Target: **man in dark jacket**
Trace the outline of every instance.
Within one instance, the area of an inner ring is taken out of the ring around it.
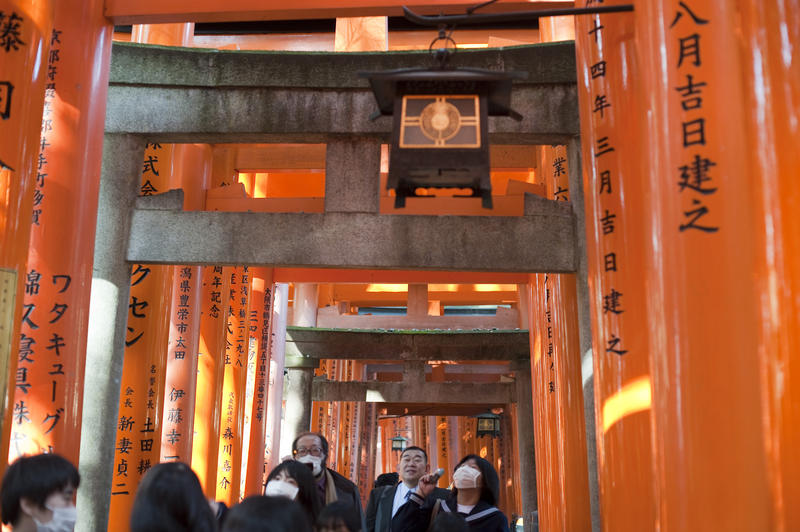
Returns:
[[[398,473],[403,482],[390,486],[385,486],[373,489],[370,495],[366,513],[366,532],[388,532],[392,530],[392,520],[402,506],[408,503],[411,493],[415,491],[420,478],[428,473],[429,466],[426,452],[421,448],[416,446],[406,447],[401,456],[398,466]],[[448,490],[436,487],[430,498],[445,498],[451,494]]]
[[[311,467],[317,484],[318,493],[323,506],[336,501],[342,501],[352,506],[352,510],[357,517],[357,521],[362,524],[362,531],[365,527],[365,521],[359,492],[357,486],[352,482],[332,469],[327,468],[327,458],[329,450],[328,442],[321,434],[310,432],[305,432],[298,435],[292,444],[292,452],[294,459]]]

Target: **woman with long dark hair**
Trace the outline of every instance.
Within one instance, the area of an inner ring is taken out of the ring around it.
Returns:
[[[427,496],[433,492],[436,482],[432,475],[426,475],[420,478],[416,491],[411,494],[407,503],[400,507],[393,521],[393,525],[398,522],[400,532],[410,532],[426,530],[439,513],[444,512],[462,514],[470,532],[509,532],[508,524],[505,516],[496,506],[499,499],[499,479],[495,470],[488,461],[474,454],[470,454],[462,458],[456,467],[452,477],[454,486],[449,497],[439,502]]]
[[[215,518],[196,475],[187,464],[179,462],[169,462],[155,465],[147,472],[138,488],[131,513],[130,526],[131,532],[213,532],[217,530]]]
[[[264,494],[268,496],[282,496],[297,501],[304,509],[311,523],[315,523],[322,506],[320,498],[311,468],[306,464],[292,460],[287,460],[275,467],[268,476]]]

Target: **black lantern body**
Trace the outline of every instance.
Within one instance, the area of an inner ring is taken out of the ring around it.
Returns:
[[[404,206],[406,197],[417,196],[417,188],[455,188],[471,190],[470,196],[481,197],[483,208],[492,207],[488,131],[488,116],[503,115],[519,116],[509,108],[512,78],[525,76],[516,72],[498,72],[474,69],[443,69],[408,69],[362,74],[370,80],[381,114],[394,116],[387,188],[396,190],[396,207]]]
[[[477,416],[477,423],[476,436],[479,437],[488,435],[494,438],[500,436],[500,416],[492,413],[487,413],[485,414],[480,414]]]

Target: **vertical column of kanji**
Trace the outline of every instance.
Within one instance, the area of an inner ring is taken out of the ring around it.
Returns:
[[[280,456],[278,452],[282,451],[287,454],[291,453],[291,448],[283,450],[279,449],[281,422],[284,366],[285,360],[285,344],[288,302],[288,285],[284,283],[275,283],[274,291],[270,346],[269,393],[265,446],[265,456],[266,470],[270,471],[279,464]]]
[[[337,464],[337,471],[344,476],[348,477],[350,469],[351,430],[352,428],[353,403],[349,401],[342,403],[340,418],[340,429],[338,435],[338,444],[336,449],[338,457]],[[341,365],[341,381],[350,381],[352,376],[352,361],[344,360]]]
[[[264,466],[264,458],[266,419],[266,409],[268,405],[268,385],[270,334],[269,333],[272,314],[273,268],[256,267],[251,269],[253,277],[253,285],[251,311],[251,326],[256,328],[250,332],[256,339],[255,377],[253,384],[253,398],[250,416],[250,424],[247,467],[242,469],[245,477],[244,496],[253,495],[260,493],[265,474],[269,473]]]
[[[242,458],[244,401],[246,378],[246,361],[248,345],[248,324],[250,275],[249,267],[233,267],[230,278],[229,303],[230,304],[227,331],[225,357],[225,368],[223,388],[223,409],[220,424],[220,433],[216,499],[224,502],[229,506],[238,503],[240,496],[241,462]]]
[[[120,392],[119,409],[109,523],[110,528],[127,526],[136,488],[144,473],[159,460],[159,443],[161,435],[161,419],[164,381],[164,369],[169,331],[169,302],[171,298],[171,267],[137,264],[132,267],[126,343]],[[160,193],[168,188],[168,170],[160,163],[171,158],[171,148],[149,143],[145,150],[140,192],[144,196]]]
[[[212,498],[216,495],[217,460],[219,445],[219,424],[221,417],[222,386],[224,371],[225,337],[229,305],[222,303],[222,296],[229,294],[230,275],[224,275],[222,266],[208,266],[203,268],[201,298],[200,338],[199,339],[196,393],[194,416],[191,464],[193,469],[197,474],[207,497]]]
[[[36,350],[29,336],[20,336],[21,321],[24,321],[24,314],[22,314],[35,184],[44,172],[43,161],[35,159],[39,150],[44,91],[53,18],[53,1],[0,0],[0,399],[4,407],[0,431],[0,456],[7,456],[12,425],[31,422],[28,406],[13,401],[19,374],[17,368],[24,369]],[[14,316],[23,315],[23,320],[15,320]]]
[[[758,227],[761,271],[758,277],[760,281],[763,343],[759,352],[766,418],[764,435],[769,455],[769,469],[776,530],[792,530],[800,526],[800,507],[792,501],[800,500],[800,455],[796,451],[800,446],[800,374],[800,311],[796,300],[800,289],[800,220],[796,215],[796,207],[800,202],[800,150],[800,56],[792,51],[800,49],[800,5],[782,0],[744,2],[742,12],[748,103],[747,122],[756,159],[752,175],[757,197],[761,199],[763,212]]]
[[[447,465],[449,461],[449,455],[451,451],[450,435],[449,431],[448,420],[447,416],[436,416],[436,423],[437,451],[437,466],[445,469],[445,473],[439,478],[438,487],[447,487],[450,481],[452,471],[447,470]]]
[[[366,403],[365,408],[365,421],[361,434],[360,449],[360,464],[361,472],[359,478],[359,484],[362,496],[368,498],[370,490],[366,487],[371,487],[376,476],[377,438],[377,413],[378,411],[376,403]]]
[[[102,3],[96,2],[61,2],[57,4],[46,71],[45,100],[42,120],[39,165],[35,190],[21,329],[21,347],[31,351],[37,346],[38,356],[21,356],[16,374],[15,411],[20,414],[12,430],[9,458],[46,451],[58,452],[77,464],[79,455],[84,357],[86,341],[91,274],[97,203],[110,48],[111,27],[102,15]]]
[[[597,430],[598,476],[604,529],[653,529],[655,516],[655,496],[653,491],[648,343],[647,286],[643,275],[647,234],[642,220],[647,216],[640,173],[641,131],[637,113],[639,102],[638,74],[634,40],[633,14],[620,14],[578,17],[576,21],[576,46],[583,149],[582,160],[586,221],[587,251],[593,330],[594,372]]]
[[[351,432],[349,477],[353,482],[358,483],[359,479],[359,466],[360,462],[359,455],[360,439],[361,435],[362,419],[364,411],[363,407],[365,403],[361,402],[353,402],[353,413],[351,419],[351,425],[350,434]],[[363,381],[363,367],[362,363],[355,361],[351,361],[352,365],[351,381]]]
[[[747,136],[745,70],[740,54],[741,4],[717,0],[664,0],[637,4],[635,23],[646,119],[644,143],[652,151],[640,167],[646,180],[648,266],[645,271],[651,329],[649,348],[652,389],[653,440],[658,525],[662,531],[715,529],[766,530],[774,528],[763,435],[756,427],[763,427],[762,393],[759,362],[761,310],[758,285],[749,281],[759,272],[756,230],[764,207],[753,201],[750,170],[754,147]]]
[[[531,354],[531,380],[534,417],[534,439],[539,526],[543,530],[559,530],[564,528],[563,474],[558,441],[558,427],[555,394],[555,375],[554,346],[550,288],[550,276],[543,274],[531,274],[530,279],[529,290],[529,330]]]
[[[178,460],[187,463],[191,461],[193,430],[198,364],[198,350],[201,320],[200,314],[203,302],[202,293],[202,266],[172,266],[172,299],[170,311],[170,330],[167,356],[162,438],[160,448],[160,461]],[[184,192],[184,210],[201,210],[204,206],[204,191],[209,188],[211,164],[211,149],[206,145],[176,145],[173,152],[173,170],[171,174],[171,188],[182,188]]]
[[[455,416],[448,416],[449,438],[451,447],[448,456],[448,462],[444,464],[440,464],[439,467],[444,468],[451,475],[455,466],[462,456],[463,454],[461,435],[459,431],[459,418]]]
[[[340,419],[342,408],[344,402],[340,401],[331,401],[329,415],[330,423],[328,429],[327,437],[329,444],[328,468],[336,469],[338,458],[337,450],[339,442]],[[335,381],[341,381],[341,368],[343,364],[343,360],[329,360],[330,375],[329,378]]]

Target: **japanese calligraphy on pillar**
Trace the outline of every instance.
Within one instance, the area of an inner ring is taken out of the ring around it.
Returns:
[[[131,271],[129,309],[126,331],[124,363],[120,397],[111,504],[111,522],[127,519],[136,489],[143,475],[159,461],[161,435],[162,407],[164,396],[164,353],[167,348],[168,334],[168,307],[172,292],[168,267],[134,264]],[[154,184],[151,179],[162,176],[157,159],[163,158],[166,150],[162,145],[147,143],[144,156],[145,163],[142,169],[140,195],[146,196],[158,193],[166,176]]]
[[[552,291],[552,276],[546,273],[543,277],[545,326],[544,345],[546,346],[545,357],[545,364],[547,369],[544,375],[547,380],[547,390],[548,394],[553,394],[556,390],[555,349],[553,313],[553,307],[551,295]]]
[[[195,381],[191,377],[196,374],[197,364],[197,335],[199,320],[196,314],[198,287],[200,268],[188,266],[178,266],[173,268],[173,297],[171,309],[169,346],[167,356],[167,367],[161,447],[161,459],[165,461],[173,460],[189,462],[191,449]]]
[[[714,167],[718,164],[705,153],[707,142],[707,117],[703,111],[703,94],[708,90],[707,83],[702,76],[703,55],[703,39],[709,20],[702,17],[692,9],[690,0],[678,1],[676,11],[669,29],[673,36],[674,62],[670,67],[676,68],[679,84],[673,88],[680,105],[680,136],[677,140],[682,148],[682,163],[677,169],[677,191],[684,197],[682,203],[682,221],[677,229],[682,232],[716,233],[719,229],[709,208],[707,198],[716,194],[719,188],[714,179]]]
[[[11,458],[24,454],[58,451],[53,444],[60,429],[65,411],[68,391],[64,361],[76,356],[77,343],[67,319],[63,319],[69,310],[71,276],[67,270],[42,271],[32,268],[25,275],[18,358],[16,374],[10,453]],[[48,150],[54,135],[53,105],[56,95],[56,79],[62,32],[54,29],[49,37],[51,46],[48,58],[45,95],[33,202],[32,225],[39,225],[43,206]],[[4,15],[0,11],[0,47],[7,52],[17,49],[23,42],[16,37],[23,19],[14,14]],[[0,88],[0,118],[9,119],[14,86],[6,81]]]
[[[594,142],[591,147],[592,159],[598,179],[594,181],[595,191],[586,191],[600,197],[596,223],[599,236],[598,248],[604,257],[600,277],[600,284],[602,288],[602,315],[606,325],[603,329],[607,336],[603,347],[606,353],[621,356],[628,352],[620,332],[625,311],[624,294],[617,289],[617,273],[624,271],[625,259],[618,250],[622,248],[622,205],[619,187],[614,185],[617,178],[617,158],[619,154],[613,138],[613,125],[610,121],[610,111],[623,103],[613,101],[607,90],[606,77],[613,68],[623,68],[604,55],[603,38],[604,27],[601,16],[595,15],[588,31],[590,46],[588,53],[590,60],[591,123],[595,134]],[[587,6],[594,2],[588,0]]]
[[[265,422],[265,410],[267,403],[270,343],[270,327],[272,316],[272,285],[267,283],[264,288],[264,297],[261,311],[261,325],[254,397],[255,405],[254,412],[255,421],[262,426]]]

